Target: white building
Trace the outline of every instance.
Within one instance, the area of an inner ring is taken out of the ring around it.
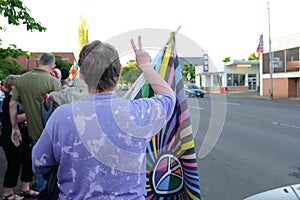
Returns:
[[[300,33],[296,33],[283,37],[272,40],[272,49],[271,49],[273,61],[272,68],[270,66],[270,52],[263,53],[261,65],[261,82],[262,82],[260,95],[267,96],[271,96],[271,89],[273,97],[298,97],[300,94],[300,44]],[[265,50],[270,50],[267,43]],[[270,78],[272,73],[272,79]]]
[[[226,87],[229,92],[236,91],[258,91],[260,83],[259,66],[260,61],[258,60],[233,60],[233,61],[226,63],[224,67],[224,72],[222,78],[222,85]]]

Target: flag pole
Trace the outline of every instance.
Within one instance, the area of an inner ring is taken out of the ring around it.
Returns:
[[[270,73],[270,100],[273,100],[273,57],[271,47],[271,38],[270,23],[270,9],[269,0],[268,3],[268,17],[269,33],[269,57],[270,67],[269,65]]]
[[[175,34],[177,34],[181,28],[181,26],[179,25],[175,32]]]
[[[135,88],[137,84],[140,80],[140,78],[141,80],[143,76],[143,72],[134,83],[125,94],[124,97],[125,98],[129,98],[130,95]],[[174,31],[175,35],[179,32],[180,28],[181,30],[181,25],[179,25],[175,32]]]

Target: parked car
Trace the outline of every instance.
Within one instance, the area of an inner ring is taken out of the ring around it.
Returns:
[[[122,85],[121,89],[122,87],[122,90],[129,90],[129,86],[127,85]]]
[[[185,91],[187,96],[190,97],[194,96],[204,98],[205,92],[196,85],[186,85],[185,87]]]
[[[299,200],[300,198],[300,184],[294,184],[296,185],[291,185],[274,189],[257,194],[249,197],[243,200]]]

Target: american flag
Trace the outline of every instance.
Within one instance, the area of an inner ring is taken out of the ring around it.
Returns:
[[[260,37],[259,42],[257,49],[257,53],[263,53],[264,51],[263,40],[263,36],[261,33]]]

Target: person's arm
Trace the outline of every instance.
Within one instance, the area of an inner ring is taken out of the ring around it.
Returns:
[[[46,174],[50,172],[51,168],[57,164],[56,162],[53,154],[52,141],[46,129],[47,128],[45,128],[42,133],[36,144],[33,146],[32,153],[32,166],[33,172],[40,174]]]
[[[25,119],[26,121],[26,117],[25,113],[21,113],[23,114],[18,114],[17,117],[17,122],[19,123],[24,121]]]
[[[137,49],[134,43],[133,39],[131,39],[131,43],[135,53],[136,57],[136,61],[141,70],[151,86],[154,92],[158,94],[159,93],[167,93],[173,95],[174,95],[173,91],[165,80],[154,70],[153,66],[151,66],[150,61],[150,56],[147,52],[142,49],[141,36],[139,36],[138,39],[138,43],[139,49]]]
[[[15,146],[19,146],[20,145],[20,141],[22,141],[21,133],[18,127],[17,110],[17,108],[18,102],[14,100],[10,100],[9,107],[10,118],[12,127],[11,138],[11,139]]]
[[[49,98],[53,101],[58,105],[60,105],[71,102],[70,99],[71,99],[70,96],[71,91],[68,91],[74,89],[72,88],[66,88],[68,89],[63,89],[59,91],[54,91],[49,94]]]
[[[60,81],[57,79],[56,80],[54,83],[55,83],[54,86],[53,91],[59,91],[63,89],[63,88]]]

